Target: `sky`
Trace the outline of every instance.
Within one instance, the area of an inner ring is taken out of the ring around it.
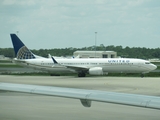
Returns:
[[[43,49],[66,48],[72,47],[75,48],[79,48],[86,47],[103,44],[104,46],[115,45],[113,46],[132,47],[160,48],[160,0],[0,0],[0,48],[13,48],[12,43],[10,37],[10,33],[18,34],[18,36],[24,43],[29,49]]]

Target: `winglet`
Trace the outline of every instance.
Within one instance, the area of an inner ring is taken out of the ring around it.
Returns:
[[[14,48],[15,54],[18,60],[19,59],[35,59],[36,57],[35,56],[24,44],[17,36],[16,34],[10,34],[12,42]]]
[[[52,57],[54,56],[51,57],[54,63],[57,64],[59,63]]]
[[[51,58],[52,57],[49,53],[48,56],[48,58]]]

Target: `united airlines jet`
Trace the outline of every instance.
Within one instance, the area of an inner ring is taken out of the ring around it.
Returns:
[[[17,64],[27,67],[29,67],[40,70],[46,71],[52,74],[59,73],[77,73],[79,77],[84,77],[87,75],[85,74],[96,75],[105,75],[109,73],[141,73],[142,75],[151,71],[155,70],[158,67],[148,61],[140,59],[126,58],[99,58],[71,59],[63,59],[65,58],[55,60],[55,58],[46,58],[33,54],[24,44],[17,36],[16,34],[11,34],[11,38],[13,45],[16,57],[14,60]]]

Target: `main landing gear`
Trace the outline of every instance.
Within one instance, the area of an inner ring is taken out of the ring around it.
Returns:
[[[85,77],[87,75],[83,72],[79,72],[78,75],[78,77]]]
[[[50,76],[60,76],[60,74],[50,74]]]
[[[141,78],[145,77],[144,76],[143,72],[142,74],[141,72]]]

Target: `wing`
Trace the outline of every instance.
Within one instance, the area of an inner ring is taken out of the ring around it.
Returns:
[[[90,69],[88,67],[84,66],[78,66],[66,65],[62,65],[57,62],[53,57],[52,55],[51,59],[52,58],[54,64],[60,66],[67,67],[65,68],[70,68],[76,71],[88,71]]]
[[[0,90],[12,91],[19,92],[29,93],[33,94],[37,94],[62,97],[77,99],[80,99],[81,103],[86,107],[90,107],[91,105],[91,101],[105,102],[110,103],[120,104],[125,105],[143,107],[148,108],[159,109],[160,111],[160,97],[151,96],[141,95],[132,94],[120,93],[110,92],[94,90],[77,89],[71,88],[54,87],[48,86],[29,85],[20,84],[4,83],[0,83]]]

